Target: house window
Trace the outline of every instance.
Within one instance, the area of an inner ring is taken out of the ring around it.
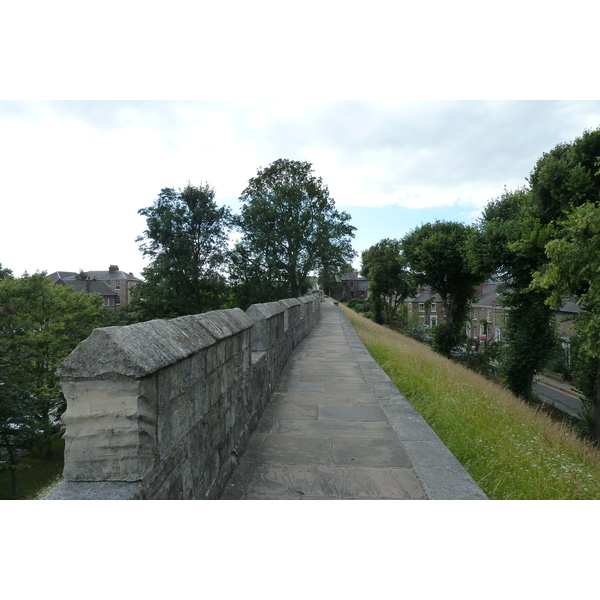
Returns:
[[[431,306],[431,313],[436,312],[436,303],[432,303]]]
[[[115,298],[115,306],[120,306],[120,297],[117,295]]]
[[[431,327],[435,327],[437,324],[437,317],[435,316],[431,316],[430,319],[430,325]]]
[[[424,312],[425,310],[425,304],[423,303],[419,303],[419,312]]]
[[[116,280],[115,283],[115,290],[119,291],[120,289],[120,281]]]
[[[492,309],[488,309],[487,312],[487,320],[488,322],[492,322]]]

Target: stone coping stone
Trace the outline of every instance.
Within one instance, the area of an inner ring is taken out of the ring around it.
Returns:
[[[108,327],[95,329],[89,337],[80,343],[59,367],[57,374],[61,379],[68,380],[142,378],[189,356],[221,339],[225,339],[252,327],[254,321],[238,308],[195,315],[190,315],[168,320],[156,320],[125,326]]]
[[[280,300],[277,302],[286,308],[290,308],[294,306],[299,306],[300,304],[299,300],[294,298],[289,298],[291,299],[286,299]]]
[[[287,309],[278,302],[269,302],[267,303],[253,304],[246,310],[246,314],[255,321],[261,319],[268,319],[284,312]]]

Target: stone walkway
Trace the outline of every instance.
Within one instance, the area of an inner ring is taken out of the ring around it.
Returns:
[[[222,499],[486,499],[485,495],[418,413],[414,410],[372,358],[352,328],[343,310],[326,299],[321,306],[321,320],[291,355],[272,398],[236,469],[225,488]]]

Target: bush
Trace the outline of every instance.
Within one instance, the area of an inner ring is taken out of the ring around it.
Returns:
[[[362,307],[365,302],[364,300],[361,300],[357,298],[352,298],[347,302],[347,306],[352,309],[356,312],[362,312]]]
[[[367,312],[363,312],[363,316],[372,320],[374,319],[374,313],[371,311],[365,311]]]

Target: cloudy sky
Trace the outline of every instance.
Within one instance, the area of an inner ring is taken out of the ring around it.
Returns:
[[[419,224],[440,219],[473,223],[489,200],[500,195],[504,188],[522,187],[539,157],[559,143],[572,140],[588,128],[600,127],[600,101],[396,101],[341,100],[311,101],[119,101],[115,100],[27,101],[0,101],[0,189],[4,198],[0,223],[0,262],[18,275],[43,270],[100,270],[112,264],[138,275],[146,264],[135,241],[146,225],[138,210],[151,205],[162,188],[207,182],[215,189],[217,201],[239,210],[238,197],[256,170],[279,158],[309,161],[327,186],[339,209],[349,212],[357,229],[353,247],[359,253],[384,237],[400,238]]]

